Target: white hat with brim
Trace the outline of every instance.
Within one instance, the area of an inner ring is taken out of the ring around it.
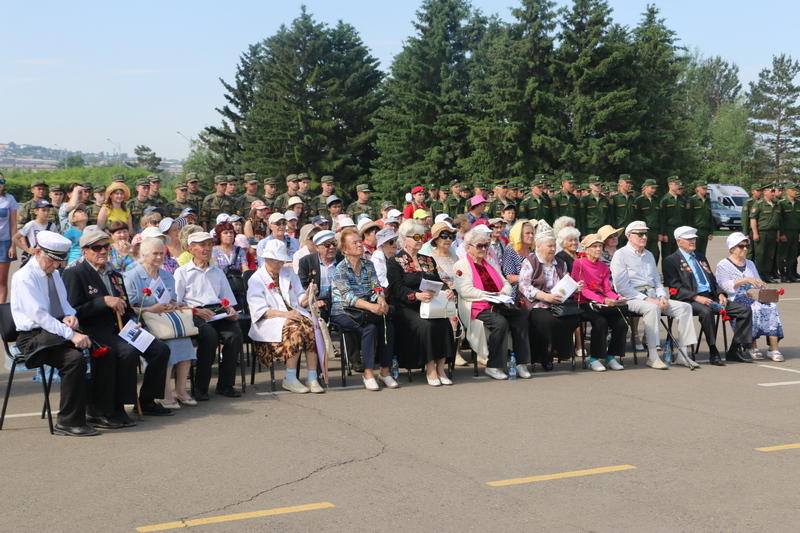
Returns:
[[[741,232],[734,232],[729,235],[726,239],[726,244],[728,251],[735,247],[742,242],[749,241],[749,238]]]
[[[204,242],[208,240],[214,240],[210,233],[206,232],[196,232],[189,235],[186,242],[190,245],[195,243],[199,243]]]
[[[151,238],[165,238],[165,236],[158,227],[148,227],[142,231],[141,236],[142,234],[142,239]]]
[[[648,231],[649,229],[647,225],[644,221],[633,221],[626,226],[625,231],[625,236],[632,232],[637,231]]]
[[[402,212],[396,209],[392,209],[387,212],[387,218],[394,218],[398,219],[402,216]]]
[[[58,261],[66,261],[72,243],[69,239],[55,232],[45,230],[40,232],[36,235],[37,247],[41,249],[48,257]]]
[[[270,239],[264,246],[261,252],[260,256],[265,259],[271,259],[285,263],[290,261],[287,250],[286,244],[281,240],[275,239]]]
[[[270,224],[275,224],[283,220],[285,221],[286,219],[285,215],[283,213],[277,212],[276,213],[272,213],[269,217],[268,222]]]
[[[697,238],[697,229],[689,226],[680,226],[674,230],[673,234],[675,239],[693,239]]]
[[[172,217],[167,217],[162,219],[159,223],[158,228],[162,233],[167,233],[170,229],[175,221]]]
[[[285,219],[288,221],[294,220],[298,220],[299,218],[295,211],[291,210],[287,210],[284,214]]]
[[[452,220],[452,217],[446,213],[442,213],[438,215],[434,218],[434,223],[446,222]]]
[[[390,227],[386,227],[377,232],[377,246],[379,247],[392,240],[398,237],[397,233]]]

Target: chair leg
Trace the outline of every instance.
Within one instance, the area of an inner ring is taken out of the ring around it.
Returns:
[[[276,392],[277,388],[276,386],[275,371],[274,366],[274,362],[273,360],[269,367],[270,372],[271,386],[271,392]]]
[[[349,359],[348,348],[347,348],[345,332],[341,330],[341,345],[342,347],[340,360],[341,368],[341,383],[342,387],[346,387],[346,375],[348,371],[349,367]]]
[[[46,382],[47,384],[46,393],[49,398],[49,393],[52,386],[54,371],[54,367],[50,367],[49,378]],[[46,409],[47,407],[46,402],[43,402],[43,406],[41,415],[41,419],[44,419],[46,415]]]
[[[727,352],[729,348],[727,330],[725,326],[726,322],[722,321],[723,340],[725,352]]]
[[[16,370],[16,366],[17,362],[12,358],[13,363],[10,372],[5,393],[2,408],[2,412],[0,412],[0,430],[2,430],[3,425],[10,394],[10,392]]]
[[[51,408],[49,400],[49,389],[47,379],[43,365],[39,369],[41,376],[42,380],[44,395],[45,409],[47,416],[49,426],[50,434],[54,434],[54,430],[53,425]],[[52,378],[52,369],[51,371],[51,380]]]
[[[638,351],[636,347],[635,337],[636,335],[636,331],[633,327],[633,325],[631,322],[631,329],[630,327],[631,335],[631,341],[633,348],[632,353],[633,357],[634,365],[638,365]]]
[[[243,394],[246,390],[246,380],[245,357],[245,349],[246,343],[243,343],[242,348],[239,355],[239,363],[241,378],[242,390]]]
[[[256,370],[257,361],[256,360],[254,347],[251,347],[251,350],[249,352],[249,358],[251,366],[251,377],[250,382],[251,386],[254,385]]]
[[[476,379],[479,376],[478,365],[478,358],[477,354],[478,353],[473,350],[472,349],[473,359],[473,366],[474,372],[473,374]]]

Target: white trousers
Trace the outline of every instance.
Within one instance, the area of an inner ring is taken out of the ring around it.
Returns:
[[[672,300],[668,300],[668,304],[663,314],[674,318],[673,327],[673,336],[680,347],[692,345],[697,343],[697,335],[694,326],[692,310],[690,303]],[[627,303],[630,310],[635,313],[641,314],[645,332],[645,337],[649,350],[655,349],[659,344],[659,324],[661,312],[658,305],[646,300],[629,300]]]

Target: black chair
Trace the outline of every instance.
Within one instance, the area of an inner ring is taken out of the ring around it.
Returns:
[[[6,352],[11,358],[13,363],[10,372],[0,415],[0,430],[2,430],[8,402],[13,381],[17,365],[24,363],[25,357],[21,354],[16,346],[9,346],[9,343],[15,343],[18,333],[12,317],[9,303],[2,303],[0,306],[0,335]],[[47,416],[50,433],[54,434],[53,427],[52,414],[49,399],[50,386],[52,382],[53,370],[51,367],[49,380],[46,374],[43,364],[38,370],[40,372],[44,395],[44,404],[41,418]]]
[[[346,375],[352,375],[349,356],[350,354],[348,347],[346,338],[347,336],[341,328],[331,321],[328,324],[329,331],[332,337],[335,334],[339,335],[340,348],[339,352],[341,372],[341,386],[346,388]]]

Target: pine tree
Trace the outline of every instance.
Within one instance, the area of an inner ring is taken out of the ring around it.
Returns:
[[[548,0],[523,0],[520,7],[511,9],[516,21],[505,27],[490,26],[478,48],[472,71],[473,81],[473,100],[477,118],[472,128],[470,137],[474,150],[466,165],[471,176],[519,176],[530,177],[537,172],[559,169],[565,151],[562,104],[556,92],[554,57],[555,4]]]
[[[468,139],[471,110],[468,99],[470,88],[469,55],[476,47],[486,26],[486,19],[473,13],[467,0],[425,0],[417,14],[416,35],[410,38],[391,66],[391,76],[385,85],[386,103],[379,111],[375,120],[378,133],[377,148],[380,155],[374,162],[374,184],[387,196],[394,196],[400,191],[407,191],[411,186],[431,181],[442,184],[463,176],[461,168],[470,152]]]
[[[635,80],[633,48],[627,31],[612,21],[610,8],[605,0],[576,0],[571,9],[565,13],[562,23],[561,44],[558,51],[560,78],[560,91],[566,95],[566,121],[571,146],[565,158],[567,170],[611,176],[644,166],[633,149],[641,133],[638,126],[641,113],[637,108],[637,90]]]
[[[750,89],[747,99],[751,114],[751,126],[756,135],[758,145],[768,153],[771,163],[771,172],[777,176],[789,178],[796,174],[800,165],[800,87],[795,80],[800,72],[800,62],[793,60],[790,55],[773,56],[772,69],[763,69],[759,74],[758,81],[750,83]]]

